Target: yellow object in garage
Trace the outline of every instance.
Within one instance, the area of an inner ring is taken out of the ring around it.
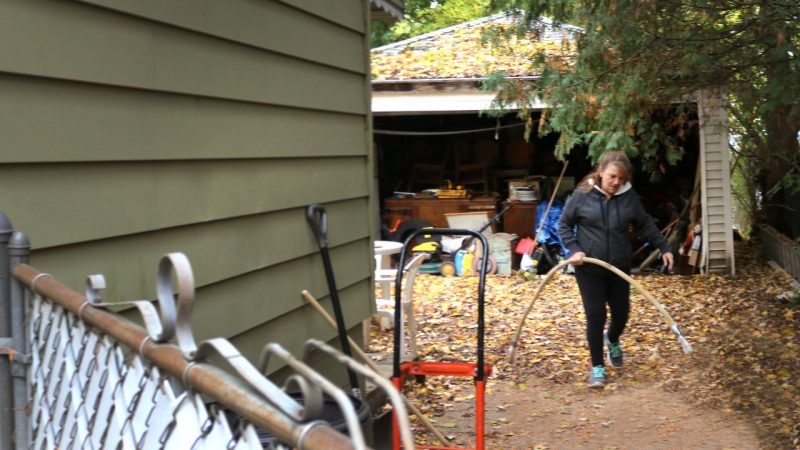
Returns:
[[[454,186],[450,180],[445,180],[447,183],[447,187],[439,190],[437,197],[440,198],[466,198],[468,194],[468,190],[461,185]]]

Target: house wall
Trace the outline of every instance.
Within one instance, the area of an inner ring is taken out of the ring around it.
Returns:
[[[732,206],[727,118],[725,99],[718,93],[710,91],[701,91],[697,95],[700,124],[700,142],[701,148],[700,157],[702,184],[703,231],[702,238],[703,242],[705,265],[707,273],[722,273],[735,274],[735,265],[732,226]]]
[[[157,261],[165,252],[183,251],[192,263],[198,288],[192,322],[197,339],[226,336],[253,360],[267,341],[279,341],[295,354],[308,336],[330,339],[335,334],[301,299],[302,288],[327,299],[327,287],[317,245],[305,220],[305,205],[322,202],[328,210],[331,256],[348,327],[355,338],[371,307],[372,163],[369,110],[367,0],[308,0],[260,1],[238,0],[101,0],[46,2],[7,0],[0,3],[0,169],[1,210],[11,219],[16,229],[27,231],[33,244],[32,265],[81,291],[86,274],[104,272],[109,286],[104,297],[109,301],[154,298]]]

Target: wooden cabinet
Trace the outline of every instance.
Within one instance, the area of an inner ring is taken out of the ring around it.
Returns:
[[[483,196],[474,198],[454,199],[420,198],[392,198],[386,199],[384,204],[385,220],[389,227],[394,227],[398,220],[417,219],[424,220],[439,228],[447,228],[448,224],[445,214],[450,213],[479,212],[488,211],[490,219],[497,211],[497,196]]]
[[[525,237],[532,237],[535,233],[536,213],[538,202],[519,202],[504,214],[502,221],[502,230],[507,233],[517,234],[520,238]],[[510,204],[507,202],[503,202],[502,207],[504,208]]]

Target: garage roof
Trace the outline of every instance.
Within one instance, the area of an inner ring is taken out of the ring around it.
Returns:
[[[530,32],[520,37],[510,32],[505,40],[494,42],[486,37],[488,32],[498,35],[509,32],[522,19],[519,14],[501,13],[449,27],[392,44],[372,49],[371,56],[373,81],[394,81],[432,79],[480,79],[499,71],[508,77],[528,77],[537,75],[532,66],[532,59],[543,52],[553,58],[564,58],[566,62],[574,56],[574,34],[581,30],[574,26],[554,24],[550,19],[540,18],[533,23]]]

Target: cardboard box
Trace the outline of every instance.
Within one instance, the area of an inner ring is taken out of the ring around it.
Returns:
[[[469,230],[478,231],[490,221],[492,216],[489,211],[483,211],[481,212],[447,213],[444,214],[448,223],[449,228],[465,229]],[[494,230],[494,225],[482,233],[485,235],[491,235]]]

